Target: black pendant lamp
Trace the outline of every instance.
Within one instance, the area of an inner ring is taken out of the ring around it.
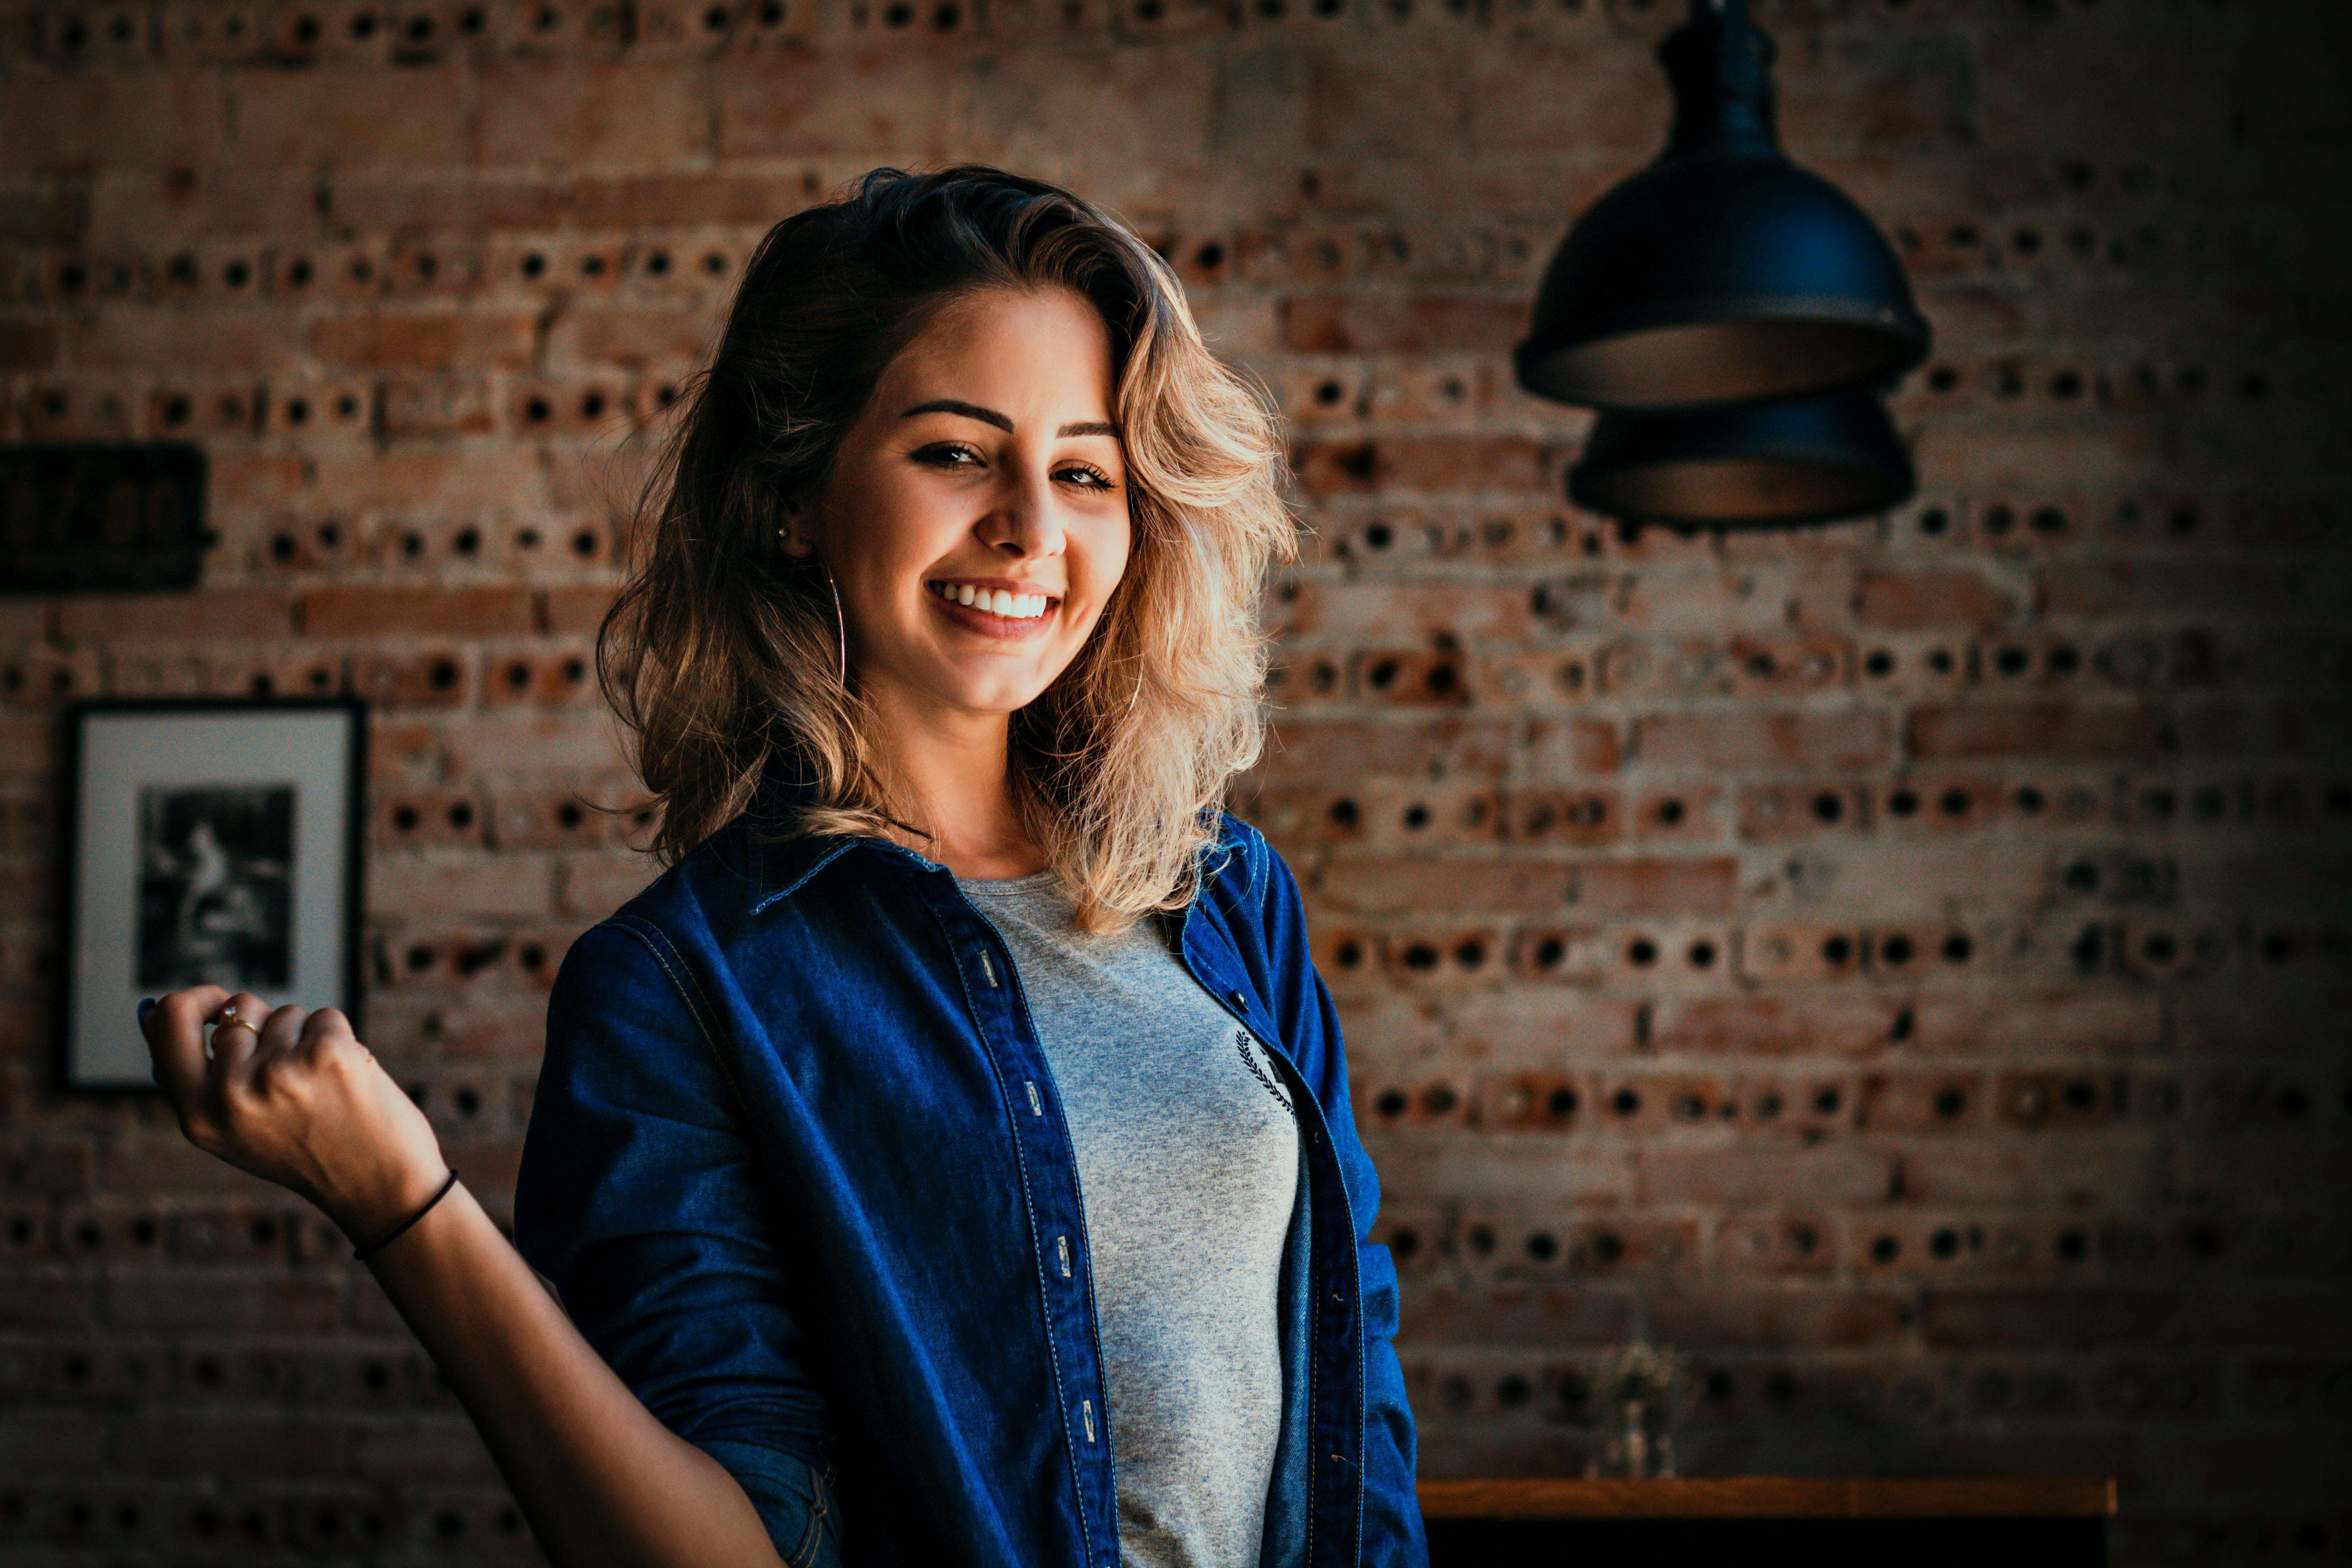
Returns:
[[[1652,165],[1607,194],[1576,225],[1545,273],[1531,332],[1515,353],[1518,382],[1536,395],[1604,411],[1570,489],[1580,503],[1624,517],[1722,525],[1791,523],[1878,510],[1911,493],[1912,467],[1874,394],[1926,356],[1929,337],[1894,250],[1864,212],[1832,184],[1791,163],[1775,143],[1769,70],[1773,45],[1748,16],[1746,0],[1693,0],[1691,18],[1659,48],[1676,99],[1670,145]]]
[[[1878,397],[1867,387],[1671,414],[1601,412],[1569,479],[1570,497],[1586,510],[1623,519],[1728,527],[1790,526],[1881,511],[1907,499],[1915,486],[1913,468]]]

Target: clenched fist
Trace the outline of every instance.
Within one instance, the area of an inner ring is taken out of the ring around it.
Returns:
[[[142,1021],[158,1082],[173,1106],[184,1132],[195,1145],[251,1173],[289,1188],[317,1205],[356,1245],[364,1246],[388,1231],[433,1196],[448,1173],[428,1121],[354,1035],[345,1016],[331,1007],[312,1011],[290,1005],[268,1011],[259,997],[208,984],[169,994]],[[208,1049],[203,1030],[218,1019]]]

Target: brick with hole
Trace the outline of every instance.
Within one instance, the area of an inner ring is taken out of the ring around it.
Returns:
[[[1506,948],[1499,930],[1490,924],[1451,927],[1424,927],[1388,932],[1381,944],[1381,973],[1392,983],[1419,986],[1438,984],[1455,985],[1468,979],[1502,971]]]
[[[85,647],[78,651],[66,651],[48,646],[0,655],[0,709],[40,712],[94,697],[101,691],[102,666],[95,647]],[[29,758],[40,755],[47,747],[28,747],[16,754]]]
[[[1727,1273],[1786,1278],[1823,1277],[1836,1270],[1839,1262],[1836,1221],[1826,1212],[1764,1213],[1738,1212],[1718,1221],[1709,1240],[1710,1254]]]
[[[1480,1124],[1490,1127],[1561,1132],[1591,1124],[1595,1093],[1591,1080],[1566,1072],[1531,1069],[1482,1079],[1475,1090]],[[1376,1099],[1372,1106],[1376,1116],[1394,1114],[1389,1102]]]
[[[1984,1076],[1974,1073],[1924,1074],[1879,1072],[1865,1075],[1860,1083],[1857,1124],[1864,1129],[1911,1131],[1956,1131],[1979,1126],[1990,1111]]]
[[[452,648],[407,655],[362,656],[352,660],[352,689],[380,709],[454,709],[470,705],[476,695],[475,659],[468,654]]]
[[[1375,649],[1356,656],[1349,688],[1360,700],[1389,707],[1468,707],[1475,699],[1469,665],[1459,654]]]
[[[639,819],[648,808],[634,797],[638,794],[627,779],[586,781],[581,786],[538,789],[519,786],[499,791],[496,803],[493,832],[496,844],[501,848],[595,847],[620,844],[644,833],[651,824]]]
[[[1625,835],[1622,795],[1613,789],[1557,789],[1529,788],[1510,791],[1503,815],[1505,834],[1512,842],[1592,846],[1612,844]]]
[[[1441,494],[1493,492],[1521,493],[1549,489],[1555,459],[1549,448],[1535,441],[1512,437],[1394,437],[1370,438],[1313,440],[1297,443],[1291,459],[1304,489],[1312,495],[1366,493]]]
[[[584,646],[567,647],[541,645],[491,650],[485,661],[485,700],[490,707],[521,704],[553,708],[601,704],[602,697],[595,679],[593,650]]]
[[[391,787],[373,790],[372,835],[373,842],[386,848],[480,844],[485,841],[487,817],[477,794],[467,789],[415,789]]]

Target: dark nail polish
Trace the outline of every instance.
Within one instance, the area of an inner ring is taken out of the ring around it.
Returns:
[[[137,1006],[137,1016],[142,1024],[146,1016],[153,1011],[158,1004],[156,998],[142,998]]]

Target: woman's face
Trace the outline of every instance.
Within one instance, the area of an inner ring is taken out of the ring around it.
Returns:
[[[835,578],[846,626],[849,661],[862,689],[887,706],[1003,715],[1031,702],[1073,661],[1127,564],[1130,526],[1122,448],[1112,417],[1113,377],[1108,336],[1094,307],[1073,293],[986,290],[950,302],[886,370],[863,414],[845,436],[834,472],[816,505],[796,521],[795,550],[815,549]]]

